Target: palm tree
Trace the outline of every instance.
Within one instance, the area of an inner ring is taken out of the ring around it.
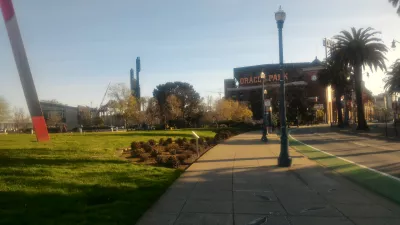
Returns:
[[[321,84],[325,86],[331,85],[334,88],[335,92],[336,106],[338,114],[338,126],[341,127],[344,125],[343,120],[341,98],[345,92],[348,83],[349,72],[349,68],[343,66],[340,60],[339,56],[334,49],[330,56],[325,63],[325,68],[318,72],[318,79]]]
[[[400,92],[400,59],[397,59],[390,68],[390,71],[386,72],[387,76],[385,80],[385,89],[391,94],[395,92]]]
[[[340,58],[340,60],[344,66],[352,66],[354,73],[356,98],[358,123],[357,130],[366,130],[368,127],[366,122],[362,98],[362,69],[368,66],[371,70],[373,69],[377,70],[379,68],[383,70],[386,70],[385,62],[386,58],[384,54],[388,51],[388,49],[381,39],[375,36],[380,33],[369,27],[365,29],[362,28],[358,29],[351,28],[351,32],[344,30],[340,32],[341,34],[334,37],[337,41],[337,53]]]
[[[389,1],[393,6],[393,7],[397,8],[398,6],[397,12],[400,16],[400,3],[399,5],[400,0],[389,0]]]

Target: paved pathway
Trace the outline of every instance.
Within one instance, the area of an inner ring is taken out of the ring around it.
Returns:
[[[332,225],[391,225],[400,224],[400,207],[363,189],[341,177],[324,169],[296,152],[292,151],[293,165],[290,169],[276,167],[279,150],[279,141],[275,135],[271,136],[269,144],[264,144],[259,141],[261,134],[257,132],[237,136],[217,146],[205,154],[184,173],[166,192],[159,200],[141,219],[137,224],[142,225],[254,225],[309,225],[313,224]]]

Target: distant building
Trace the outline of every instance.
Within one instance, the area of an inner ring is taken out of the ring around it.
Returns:
[[[40,105],[41,105],[44,117],[46,121],[50,118],[50,116],[55,114],[59,115],[61,119],[60,124],[65,124],[68,130],[73,130],[71,129],[79,127],[83,124],[84,117],[89,117],[88,120],[96,116],[96,110],[92,108],[85,106],[80,106],[76,107],[65,105],[60,103],[56,103],[44,101],[40,101]]]
[[[140,73],[141,69],[140,62],[140,57],[137,57],[136,62],[136,77],[135,79],[134,71],[131,67],[130,74],[130,84],[131,92],[132,96],[134,96],[139,99],[140,99],[141,95],[140,86]]]
[[[286,97],[287,115],[288,121],[293,121],[300,117],[299,112],[303,112],[304,119],[311,120],[315,120],[316,110],[324,110],[324,122],[330,122],[334,120],[332,114],[333,109],[332,102],[332,91],[330,87],[326,88],[318,83],[318,71],[323,69],[322,64],[317,58],[314,61],[301,63],[285,63],[284,68],[284,78],[286,82]],[[262,106],[263,102],[262,95],[262,85],[261,72],[265,73],[266,77],[265,81],[266,99],[270,99],[272,110],[279,113],[280,96],[279,83],[281,72],[279,64],[266,64],[246,67],[234,68],[233,73],[233,79],[226,79],[224,82],[224,88],[225,98],[249,103],[248,104],[253,113],[253,118],[257,120],[261,119],[263,113]]]

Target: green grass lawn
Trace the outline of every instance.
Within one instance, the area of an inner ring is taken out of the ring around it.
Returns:
[[[158,198],[179,175],[181,171],[165,168],[132,164],[120,159],[115,153],[116,148],[128,147],[132,141],[145,141],[149,139],[191,137],[191,131],[156,131],[128,132],[73,134],[51,134],[51,141],[47,143],[37,143],[34,136],[26,134],[14,135],[0,135],[0,224],[43,224],[134,224],[138,219]],[[215,136],[211,131],[203,130],[197,133],[205,138]]]
[[[299,152],[303,154],[312,160],[314,160],[320,164],[341,174],[353,181],[367,188],[400,204],[400,182],[388,177],[367,169],[343,160],[334,156],[329,155],[305,145],[298,141],[290,137],[290,143],[291,147],[293,147]]]

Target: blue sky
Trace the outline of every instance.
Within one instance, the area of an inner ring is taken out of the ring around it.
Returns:
[[[383,0],[341,0],[331,1],[309,0],[185,0],[148,0],[144,1],[130,0],[71,0],[65,1],[43,0],[14,0],[14,5],[37,90],[40,99],[56,99],[63,103],[75,106],[79,104],[98,106],[109,82],[114,83],[124,82],[129,86],[129,69],[135,66],[135,58],[140,55],[142,61],[141,84],[142,96],[151,96],[156,85],[170,81],[185,81],[191,83],[203,97],[210,95],[218,97],[217,92],[223,90],[223,80],[233,76],[233,68],[237,67],[278,62],[278,48],[277,31],[274,14],[280,4],[287,13],[287,19],[284,28],[284,62],[304,62],[311,61],[317,56],[322,60],[325,56],[321,40],[325,37],[331,37],[343,30],[352,27],[372,27],[382,32],[381,37],[388,46],[394,37],[400,41],[400,18],[390,4]],[[4,23],[0,23],[0,94],[14,105],[22,107],[26,105]],[[384,72],[372,72],[369,78],[365,78],[366,84],[375,94],[381,92],[383,85],[382,80]],[[400,44],[397,50],[391,50],[387,56],[389,65],[400,56]]]

